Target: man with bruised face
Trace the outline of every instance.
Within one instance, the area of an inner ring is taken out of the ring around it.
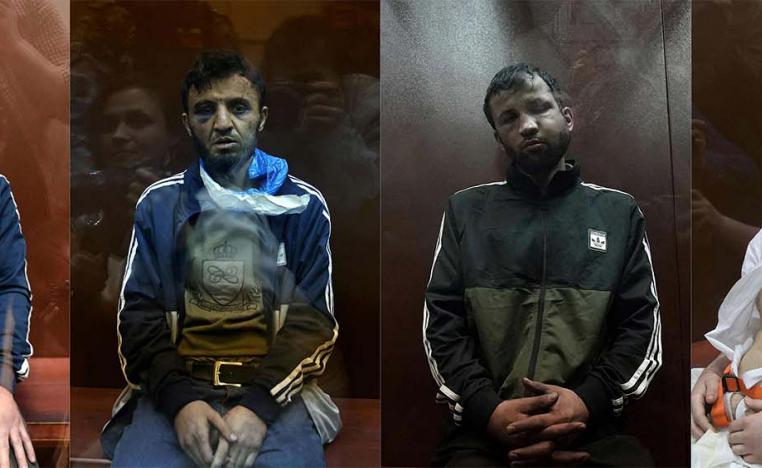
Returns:
[[[632,195],[581,181],[579,166],[566,154],[574,125],[573,113],[556,80],[544,71],[522,63],[499,70],[488,87],[483,108],[498,145],[510,160],[505,181],[466,188],[451,196],[442,220],[425,301],[423,324],[425,353],[437,388],[437,400],[448,404],[452,414],[448,432],[434,457],[434,464],[453,466],[504,466],[510,462],[641,466],[653,464],[649,453],[635,438],[618,433],[617,419],[628,401],[643,395],[661,363],[659,306],[644,219]]]
[[[105,453],[113,455],[113,466],[325,466],[322,445],[336,437],[340,423],[337,407],[316,384],[337,339],[338,327],[334,318],[329,240],[330,214],[320,191],[288,173],[288,163],[257,148],[257,138],[267,122],[266,87],[258,71],[238,53],[218,51],[202,53],[182,82],[183,122],[198,158],[186,171],[151,184],[139,198],[120,296],[118,316],[119,356],[131,392],[117,404],[118,411],[103,436]],[[131,413],[131,423],[124,428],[120,423],[120,413]],[[109,446],[120,429],[124,429],[115,447]]]

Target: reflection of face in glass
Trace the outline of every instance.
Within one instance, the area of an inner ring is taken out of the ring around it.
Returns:
[[[141,167],[162,165],[166,163],[170,152],[171,140],[167,127],[166,119],[159,100],[152,93],[141,88],[126,88],[113,94],[106,100],[99,125],[99,143],[104,163],[110,166],[128,169],[133,169]]]
[[[345,114],[342,94],[339,79],[332,78],[296,79],[297,80],[283,79],[274,81],[268,86],[269,101],[276,110],[270,120],[269,129],[275,131],[291,131],[296,130],[305,132],[316,131],[326,132],[336,127],[341,121]]]
[[[267,45],[265,65],[268,77],[268,99],[273,111],[267,130],[287,132],[295,131],[316,134],[324,134],[338,126],[345,115],[341,81],[339,52],[335,49],[342,47],[336,40],[334,32],[322,17],[308,16],[295,19],[282,25],[270,38]]]

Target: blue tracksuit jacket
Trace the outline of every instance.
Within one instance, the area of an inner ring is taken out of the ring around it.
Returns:
[[[18,210],[7,179],[0,174],[0,323],[3,331],[0,335],[0,384],[13,392],[16,381],[26,378],[29,372],[28,358],[32,355],[32,347],[28,339],[31,308],[31,298],[30,287],[27,275],[26,247],[21,228]]]
[[[131,386],[140,387],[151,395],[160,410],[172,418],[186,403],[202,398],[193,387],[184,361],[177,351],[167,317],[176,316],[180,337],[184,315],[184,293],[186,285],[186,255],[183,239],[183,226],[192,222],[202,209],[199,199],[205,192],[198,164],[194,164],[184,172],[157,182],[146,189],[137,203],[133,233],[127,257],[118,310],[119,356],[126,379]],[[285,264],[278,267],[267,291],[269,308],[275,312],[288,303],[288,312],[270,346],[270,350],[257,369],[257,375],[241,402],[269,424],[277,417],[281,409],[300,391],[305,380],[322,373],[338,334],[338,326],[333,314],[333,294],[331,281],[330,216],[322,195],[312,186],[290,175],[276,195],[309,195],[309,204],[302,213],[266,216],[266,224],[285,252]]]

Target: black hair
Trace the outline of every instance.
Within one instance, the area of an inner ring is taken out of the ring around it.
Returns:
[[[505,67],[497,72],[491,81],[485,96],[483,106],[483,110],[486,117],[493,129],[496,127],[491,113],[490,103],[490,99],[494,96],[503,91],[510,90],[514,90],[530,81],[537,76],[541,78],[547,85],[554,97],[560,109],[567,105],[568,99],[566,95],[560,88],[555,78],[545,71],[537,67],[524,63],[518,63]]]
[[[249,80],[258,93],[260,108],[265,105],[265,84],[261,74],[249,61],[237,52],[226,50],[203,51],[196,59],[192,67],[186,74],[181,85],[181,99],[184,112],[188,113],[188,92],[193,88],[199,91],[210,88],[213,81],[221,80],[235,75],[239,75]]]

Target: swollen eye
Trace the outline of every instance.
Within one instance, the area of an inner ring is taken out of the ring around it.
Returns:
[[[194,109],[194,113],[197,115],[207,116],[212,114],[214,110],[210,107],[206,106]]]

